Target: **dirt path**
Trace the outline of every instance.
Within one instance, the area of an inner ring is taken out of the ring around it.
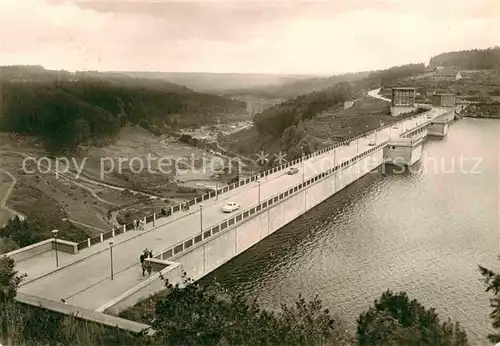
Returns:
[[[68,221],[75,224],[79,225],[96,230],[101,232],[104,233],[107,231],[90,225],[71,219],[66,218],[62,220],[64,221]]]
[[[67,181],[89,192],[95,198],[101,202],[110,205],[114,205],[116,204],[103,199],[96,194],[95,190],[89,187],[75,181],[77,178],[67,173],[59,173],[46,165],[40,164],[41,167],[49,169],[51,172],[56,173],[62,178]],[[19,155],[26,158],[35,159],[37,158],[31,156],[24,153],[14,151],[6,150],[1,150],[0,155],[2,152],[9,153]],[[100,183],[84,177],[79,177],[78,179],[90,183],[95,184]],[[122,191],[126,189],[123,188],[118,188],[114,186],[107,186],[107,184],[101,183],[99,185],[108,187]]]
[[[8,207],[6,204],[10,196],[17,181],[16,177],[6,170],[2,169],[0,169],[0,171],[4,172],[6,174],[12,179],[12,183],[8,189],[0,202],[0,209],[3,209],[10,213],[10,214],[18,216],[21,220],[22,220],[26,219],[24,215]]]

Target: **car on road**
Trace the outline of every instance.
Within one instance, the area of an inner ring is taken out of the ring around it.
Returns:
[[[377,143],[373,140],[372,140],[367,144],[370,146],[375,146],[376,144]]]
[[[298,173],[299,171],[299,169],[294,167],[293,167],[286,173],[289,175],[293,175]]]
[[[427,116],[427,119],[431,119],[432,117],[429,113]]]
[[[394,129],[398,129],[399,127],[397,124],[392,127]]]
[[[233,202],[228,202],[222,207],[222,211],[226,213],[230,213],[237,210],[241,208],[241,205],[237,203]]]

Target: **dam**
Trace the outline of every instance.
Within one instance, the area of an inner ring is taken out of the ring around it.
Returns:
[[[77,309],[81,317],[99,321],[105,320],[112,324],[131,329],[144,328],[139,324],[132,325],[106,314],[115,314],[165,287],[162,277],[173,283],[181,282],[183,272],[193,279],[199,279],[249,248],[382,164],[396,164],[411,165],[420,159],[422,142],[426,135],[446,137],[449,122],[454,119],[456,107],[428,107],[428,111],[327,148],[246,179],[191,201],[189,211],[181,210],[180,206],[173,207],[168,216],[157,214],[145,218],[146,228],[143,232],[135,231],[128,225],[78,244],[61,239],[47,240],[6,254],[16,260],[16,270],[29,275],[20,288],[18,300],[28,303],[39,303],[58,311]],[[143,279],[138,256],[145,247],[153,250],[154,257],[149,260],[155,273]],[[229,215],[222,213],[221,208],[228,200],[241,204],[241,209]],[[287,170],[294,167],[300,170],[298,174],[288,175]],[[53,258],[59,256],[56,264]]]

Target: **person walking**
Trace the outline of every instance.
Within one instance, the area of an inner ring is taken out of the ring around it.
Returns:
[[[151,275],[152,269],[152,267],[151,262],[147,262],[146,268],[147,268],[148,275]],[[146,256],[152,259],[153,257],[152,250],[150,250],[149,253],[146,254]]]
[[[145,274],[146,267],[145,266],[145,257],[146,259],[145,253],[141,253],[140,258],[141,267],[142,271],[142,276],[146,275]]]

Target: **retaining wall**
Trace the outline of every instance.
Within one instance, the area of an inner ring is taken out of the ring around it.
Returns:
[[[257,212],[250,218],[238,222],[208,239],[190,247],[178,255],[171,257],[177,262],[181,262],[182,270],[186,272],[188,277],[197,280],[206,275],[292,221],[382,164],[384,160],[382,147],[377,150],[349,166],[325,176],[303,189],[289,195],[279,202]]]

